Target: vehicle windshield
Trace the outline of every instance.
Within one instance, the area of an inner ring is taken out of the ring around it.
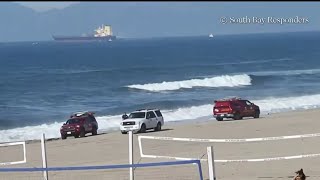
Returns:
[[[80,122],[80,119],[71,119],[67,120],[66,124],[76,124]]]
[[[129,118],[145,118],[145,112],[134,112],[136,113],[131,113],[129,116]]]

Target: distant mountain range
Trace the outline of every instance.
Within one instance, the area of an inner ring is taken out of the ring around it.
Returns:
[[[60,10],[57,9],[44,12],[37,12],[31,9],[15,3],[9,2],[0,2],[0,42],[13,41],[31,41],[52,40],[52,35],[77,35],[93,33],[94,29],[103,24],[111,24],[115,35],[125,38],[139,38],[154,37],[177,36],[194,36],[214,34],[214,35],[225,34],[253,33],[272,32],[299,31],[316,31],[320,30],[319,2],[222,2],[81,2]],[[305,24],[277,25],[265,24],[266,25],[250,24],[223,24],[219,21],[221,17],[234,17],[238,18],[247,16],[250,17],[268,17],[270,16],[283,18],[296,16],[309,18],[309,23]]]

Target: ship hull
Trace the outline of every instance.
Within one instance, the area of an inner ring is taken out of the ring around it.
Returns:
[[[77,36],[52,36],[55,41],[105,41],[116,40],[116,36],[106,36],[102,37],[86,36],[82,36],[84,37],[80,36],[79,37]]]

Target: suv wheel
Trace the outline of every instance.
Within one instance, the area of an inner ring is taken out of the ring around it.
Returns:
[[[85,137],[85,129],[83,128],[81,128],[80,133],[80,137]]]
[[[233,119],[235,120],[239,120],[242,119],[242,118],[239,112],[236,112],[234,115]]]
[[[68,137],[65,135],[61,134],[61,139],[66,139]]]
[[[92,129],[92,135],[97,135],[97,128],[94,126]]]
[[[216,117],[216,120],[219,121],[223,121],[223,118],[221,117]]]
[[[259,111],[255,111],[253,118],[254,117],[255,118],[259,118],[260,112]]]
[[[156,128],[155,126],[154,131],[161,131],[161,124],[162,123],[158,122]]]
[[[139,131],[141,133],[145,133],[146,131],[146,126],[147,125],[143,124],[142,123],[141,128]]]

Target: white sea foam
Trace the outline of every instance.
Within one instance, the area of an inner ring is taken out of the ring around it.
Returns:
[[[130,85],[127,87],[138,89],[152,91],[164,91],[177,90],[183,88],[204,87],[234,87],[238,86],[251,85],[251,79],[249,75],[245,74],[240,74],[242,75],[225,75],[208,78],[200,79],[194,79],[179,81],[165,82],[165,81],[161,83],[154,83],[139,85],[141,84]]]
[[[252,102],[260,106],[261,113],[265,114],[270,112],[271,113],[294,110],[301,109],[309,109],[316,108],[320,107],[320,94],[315,95],[303,96],[297,97],[293,97],[275,98],[271,97],[258,100],[252,100]],[[0,131],[0,142],[4,142],[19,141],[27,140],[40,139],[41,133],[45,133],[47,138],[56,138],[60,137],[59,130],[63,122],[56,123],[39,125],[37,126],[30,126]],[[199,106],[185,107],[172,110],[161,110],[166,122],[175,121],[180,121],[196,119],[206,117],[212,117],[212,108],[213,104],[208,104]],[[119,124],[121,121],[121,115],[114,116],[98,116],[97,120],[99,124],[99,128],[98,132],[104,132],[108,131],[119,130]]]

